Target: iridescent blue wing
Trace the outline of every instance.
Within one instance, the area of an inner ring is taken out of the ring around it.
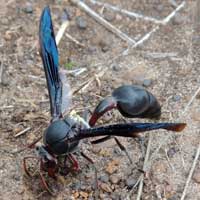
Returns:
[[[65,100],[67,101],[64,101],[63,97],[69,96],[69,85],[65,82],[66,83],[62,82],[67,78],[63,76],[65,75],[59,72],[59,59],[57,47],[53,28],[51,16],[49,7],[45,7],[42,13],[40,21],[39,34],[40,50],[40,54],[42,58],[44,68],[45,72],[48,89],[49,94],[50,102],[51,115],[53,119],[61,117],[61,116],[64,111],[64,107],[68,107],[68,103],[65,102],[68,101],[70,97]]]

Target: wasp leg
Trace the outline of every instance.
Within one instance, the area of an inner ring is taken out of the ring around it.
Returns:
[[[131,164],[133,163],[133,162],[125,146],[115,137],[113,137],[115,141],[119,147],[121,151],[125,152],[126,156],[127,156]]]
[[[126,148],[119,140],[120,139],[115,138],[117,137],[110,136],[106,136],[104,137],[90,142],[93,144],[96,144],[107,141],[108,140],[114,138],[115,141],[119,147],[121,151],[125,152],[125,153],[128,158],[128,159],[132,165],[133,162]]]
[[[30,173],[27,167],[27,160],[30,159],[37,159],[39,162],[39,158],[34,156],[30,156],[28,157],[24,157],[23,160],[23,167],[25,172],[29,177],[33,177],[34,173],[32,174]]]
[[[43,169],[43,167],[44,165],[42,160],[40,160],[40,169],[39,174],[41,179],[42,185],[44,188],[50,195],[55,196],[55,193],[51,190],[46,181],[42,173]]]
[[[91,141],[91,144],[98,144],[102,142],[104,142],[112,138],[111,136],[105,136],[105,137],[95,140]]]
[[[55,196],[55,193],[51,190],[46,181],[41,171],[39,173],[41,179],[42,185],[44,188],[50,195]]]
[[[74,154],[69,153],[67,156],[72,163],[73,164],[72,169],[75,171],[79,171],[80,168],[79,167],[78,161],[76,159],[73,155]]]

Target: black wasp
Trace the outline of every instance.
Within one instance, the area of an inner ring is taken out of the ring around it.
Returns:
[[[123,146],[116,137],[117,136],[134,138],[139,136],[139,133],[152,130],[160,129],[164,129],[172,131],[182,131],[186,125],[185,123],[135,123],[117,124],[97,127],[93,127],[98,119],[106,112],[114,108],[118,109],[123,116],[131,118],[159,118],[161,112],[161,108],[157,100],[151,93],[140,87],[131,85],[125,85],[115,89],[110,97],[107,97],[101,101],[92,114],[88,124],[91,125],[87,127],[72,118],[68,116],[63,116],[63,114],[69,108],[71,100],[71,94],[69,85],[67,83],[65,75],[59,68],[59,58],[52,22],[50,11],[49,7],[45,7],[42,13],[40,21],[39,31],[40,53],[43,63],[48,89],[50,102],[51,116],[51,120],[49,125],[43,135],[43,145],[35,147],[38,153],[38,157],[30,156],[24,158],[24,168],[26,173],[31,176],[31,174],[27,166],[27,159],[37,159],[40,164],[39,174],[43,185],[49,193],[53,194],[46,181],[45,180],[43,173],[47,172],[49,176],[56,179],[56,173],[63,173],[70,169],[67,164],[70,160],[73,170],[77,170],[79,168],[78,163],[73,155],[77,148],[80,140],[91,137],[104,136],[103,138],[93,141],[94,144],[99,143],[111,138],[114,138],[117,143],[123,151]],[[85,158],[92,162],[91,159],[82,153]],[[36,146],[34,142],[30,147]]]

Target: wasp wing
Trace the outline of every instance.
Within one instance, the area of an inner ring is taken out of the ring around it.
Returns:
[[[70,139],[73,141],[75,141],[90,137],[103,136],[107,135],[108,136],[113,136],[130,137],[134,138],[139,136],[139,133],[153,130],[162,129],[178,132],[182,131],[185,128],[186,124],[184,123],[130,123],[126,124],[121,124],[109,125],[104,127],[100,127],[87,129],[80,130],[80,132],[73,138]]]
[[[71,88],[67,80],[66,74],[65,74],[64,70],[61,70],[60,68],[59,73],[62,84],[62,99],[61,110],[62,114],[68,112],[71,104],[72,102],[72,93]]]
[[[66,78],[64,78],[64,74],[60,73],[59,70],[59,58],[57,46],[56,44],[51,15],[49,7],[45,7],[42,13],[40,20],[39,34],[40,50],[40,54],[42,58],[44,68],[45,72],[48,89],[49,94],[50,102],[51,115],[53,119],[56,118],[61,117],[61,114],[65,111],[64,106],[67,107],[69,103],[66,103],[70,97],[65,99],[64,98],[69,92],[69,86],[66,81]]]

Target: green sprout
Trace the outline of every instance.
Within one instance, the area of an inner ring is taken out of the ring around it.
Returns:
[[[71,70],[75,65],[75,63],[74,63],[70,61],[71,62],[69,62],[64,65],[66,69],[67,68],[69,70]]]

